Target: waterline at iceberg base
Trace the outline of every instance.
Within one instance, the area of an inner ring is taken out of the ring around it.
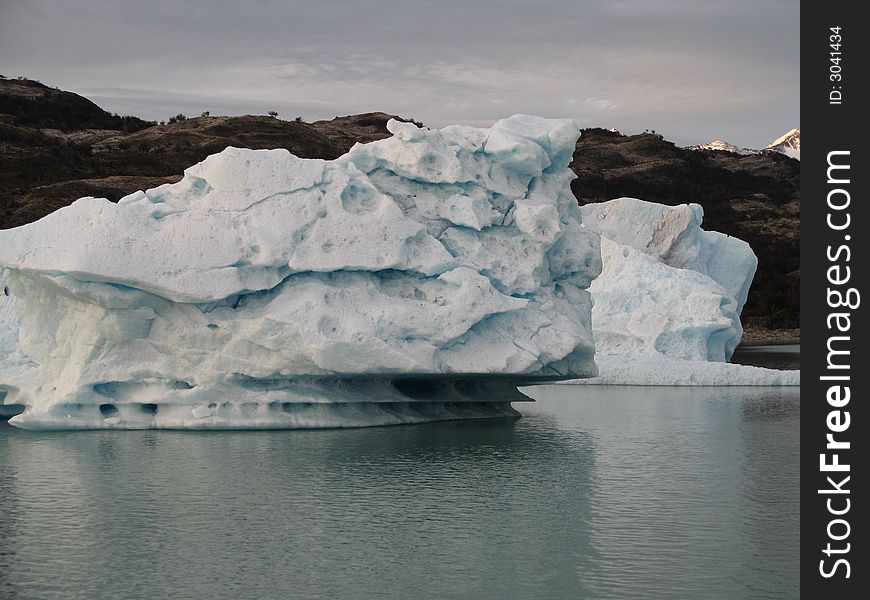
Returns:
[[[54,403],[43,409],[29,410],[14,419],[18,427],[36,430],[112,428],[127,429],[302,429],[392,425],[451,420],[491,418],[515,418],[521,416],[510,403],[534,401],[517,390],[518,383],[515,379],[403,377],[404,378],[301,379],[278,382],[250,381],[251,386],[242,397],[228,391],[221,394],[223,401],[201,401],[195,389],[179,386],[175,394],[156,393],[147,383],[104,385],[98,393],[106,395],[102,402]],[[209,390],[207,396],[216,397],[214,390]],[[157,397],[146,398],[150,390]],[[144,402],[159,397],[159,402]],[[167,385],[156,386],[164,392]]]
[[[104,199],[84,198],[36,222],[0,233],[0,267],[19,319],[14,347],[1,350],[0,384],[5,404],[27,407],[9,423],[31,429],[169,427],[174,428],[335,427],[516,415],[509,402],[525,399],[515,385],[595,376],[589,286],[602,269],[598,235],[582,227],[580,210],[568,185],[575,175],[567,168],[579,133],[571,121],[514,116],[485,129],[458,126],[432,131],[391,120],[392,138],[355,147],[334,161],[300,159],[283,150],[225,150],[186,170],[182,181],[125,197],[116,205]]]

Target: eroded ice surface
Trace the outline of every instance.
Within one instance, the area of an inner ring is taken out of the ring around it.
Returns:
[[[16,298],[12,297],[0,270],[0,362],[14,350],[17,344],[19,331],[21,326],[20,317],[16,309],[17,303]]]
[[[598,237],[581,226],[579,209],[569,187],[573,174],[567,169],[578,133],[572,122],[515,115],[488,130],[457,126],[432,131],[391,120],[392,138],[355,147],[336,161],[300,159],[283,150],[225,150],[186,170],[182,181],[125,197],[118,204],[86,197],[34,223],[0,233],[0,263],[27,333],[0,366],[0,385],[7,393],[6,402],[29,406],[12,424],[29,427],[252,426],[323,426],[328,405],[345,396],[329,393],[331,382],[380,380],[365,398],[377,406],[354,411],[359,424],[382,424],[385,409],[407,420],[404,402],[425,401],[408,396],[389,382],[409,375],[445,378],[453,384],[469,374],[522,381],[595,375],[588,286],[601,270]],[[488,396],[495,413],[504,414],[505,390]],[[292,403],[322,403],[316,418]],[[450,403],[484,399],[465,393]],[[451,412],[430,407],[430,417]]]
[[[8,364],[11,360],[10,356],[14,351],[17,345],[21,323],[16,307],[18,302],[11,294],[2,275],[2,270],[0,270],[0,373],[4,370],[3,365]],[[0,419],[9,417],[19,412],[24,408],[19,405],[13,405],[5,404],[7,392],[2,383],[2,378],[0,378]]]

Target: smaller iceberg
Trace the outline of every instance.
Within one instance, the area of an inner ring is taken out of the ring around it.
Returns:
[[[590,289],[596,301],[593,314],[596,348],[600,353],[671,357],[686,360],[727,361],[743,336],[740,318],[757,265],[757,258],[746,242],[723,234],[702,229],[703,209],[699,204],[667,206],[631,198],[620,198],[606,202],[582,207],[583,225],[601,235],[603,270]]]
[[[592,316],[599,376],[569,383],[644,385],[799,385],[799,372],[749,367],[727,363],[743,335],[740,317],[757,265],[757,258],[746,242],[720,233],[702,230],[703,208],[696,204],[668,206],[632,198],[620,198],[611,201],[583,206],[581,210],[584,226],[601,235],[602,272],[589,288],[594,300]]]

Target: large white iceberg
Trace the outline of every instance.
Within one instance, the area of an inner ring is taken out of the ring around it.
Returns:
[[[578,132],[572,121],[515,116],[484,129],[456,126],[433,131],[391,120],[392,138],[355,147],[335,161],[300,159],[283,150],[225,150],[186,170],[182,181],[125,197],[118,203],[86,197],[36,222],[0,233],[0,265],[24,325],[15,350],[2,360],[0,383],[7,402],[28,406],[12,423],[31,428],[122,427],[292,427],[375,424],[512,413],[513,383],[595,375],[588,286],[601,270],[598,236],[580,225],[580,210],[568,186],[574,174],[568,169]]]

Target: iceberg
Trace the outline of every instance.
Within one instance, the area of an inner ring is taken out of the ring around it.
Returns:
[[[524,383],[595,376],[589,286],[602,270],[598,235],[585,228],[569,185],[574,176],[568,168],[579,133],[572,121],[517,115],[486,129],[456,126],[433,131],[391,119],[389,139],[357,145],[336,161],[301,159],[284,150],[227,149],[186,170],[182,181],[135,193],[114,204],[105,199],[86,197],[34,223],[0,232],[0,273],[17,306],[9,310],[5,354],[0,365],[0,402],[27,406],[11,423],[31,429],[301,427],[357,426],[516,414],[509,402],[525,399],[515,388]]]
[[[668,206],[632,198],[620,198],[606,202],[582,206],[583,225],[601,235],[602,272],[589,288],[594,300],[593,329],[599,375],[591,378],[560,382],[571,384],[697,386],[799,386],[800,371],[785,371],[727,363],[743,335],[740,317],[757,265],[757,258],[746,242],[720,233],[702,230],[703,210],[698,204]]]
[[[757,258],[746,242],[723,234],[702,229],[703,208],[696,204],[667,206],[631,198],[621,198],[582,207],[582,218],[585,226],[601,235],[602,272],[589,289],[595,300],[593,315],[595,344],[599,354],[619,354],[624,356],[724,362],[730,358],[742,335],[740,317],[757,265]]]

